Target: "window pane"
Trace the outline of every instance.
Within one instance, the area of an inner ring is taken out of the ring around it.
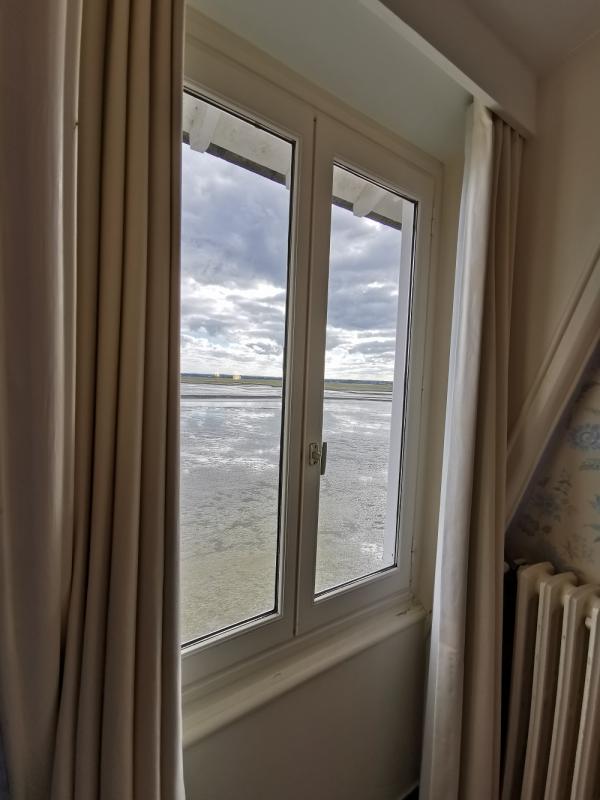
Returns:
[[[182,641],[189,642],[276,610],[280,479],[289,228],[293,147],[290,142],[185,93],[182,154],[181,407],[181,493]]]
[[[334,165],[323,414],[323,439],[327,444],[326,473],[321,477],[315,591],[319,594],[396,564],[396,543],[404,387],[404,369],[407,337],[411,263],[413,203],[345,169]]]

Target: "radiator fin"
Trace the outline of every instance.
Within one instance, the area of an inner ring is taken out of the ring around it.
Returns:
[[[532,800],[543,797],[545,786],[551,743],[554,709],[557,687],[563,612],[563,600],[566,590],[576,585],[576,576],[572,573],[564,573],[547,578],[541,582],[538,615],[532,695],[525,763],[521,796],[522,800]]]
[[[521,794],[531,703],[539,596],[541,581],[551,576],[555,570],[550,563],[542,563],[519,569],[515,617],[516,621],[514,639],[511,675],[508,722],[502,800],[519,800]]]
[[[596,596],[597,589],[592,586],[586,585],[573,588],[567,591],[565,598],[559,673],[551,748],[546,786],[545,800],[564,800],[569,797],[573,774],[584,688],[587,660],[587,647],[589,635],[585,623],[590,601]]]
[[[596,598],[593,602],[589,617],[585,620],[590,632],[583,699],[571,795],[571,800],[597,800],[600,789],[599,782],[600,703],[600,599]]]

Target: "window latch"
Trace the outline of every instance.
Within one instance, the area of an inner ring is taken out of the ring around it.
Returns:
[[[323,442],[322,444],[315,442],[309,444],[309,465],[315,465],[320,464],[320,474],[323,475],[325,474],[327,455],[327,442]]]

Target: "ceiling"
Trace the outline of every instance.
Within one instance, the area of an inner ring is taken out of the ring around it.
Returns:
[[[215,0],[188,0],[192,6],[353,107],[442,161],[447,161],[462,153],[464,140],[464,111],[470,99],[469,93],[445,73],[415,46],[402,38],[393,29],[358,0]]]
[[[527,64],[539,75],[543,75],[566,58],[573,51],[600,30],[600,0],[466,0],[467,5],[485,23]]]

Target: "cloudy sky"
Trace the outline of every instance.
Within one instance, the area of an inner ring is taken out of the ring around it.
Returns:
[[[286,285],[289,193],[284,186],[205,153],[198,153],[183,145],[182,283],[181,372],[215,373],[278,376],[282,375]],[[326,363],[326,377],[339,378],[392,380],[401,232],[349,212],[333,206]]]

